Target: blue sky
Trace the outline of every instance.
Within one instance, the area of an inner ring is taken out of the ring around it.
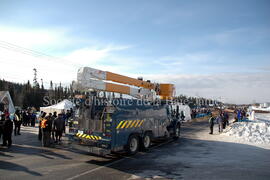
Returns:
[[[16,81],[25,81],[32,78],[32,68],[37,67],[40,75],[47,83],[50,79],[56,82],[69,82],[76,77],[77,66],[89,66],[117,72],[135,77],[142,76],[158,82],[170,82],[176,84],[178,94],[194,95],[214,98],[221,97],[227,102],[243,103],[255,101],[270,101],[269,91],[270,87],[270,2],[266,0],[213,1],[208,0],[202,1],[175,0],[165,1],[156,0],[152,1],[94,1],[90,0],[86,1],[26,1],[0,0],[0,40],[0,50],[5,42],[46,53],[53,56],[61,57],[61,60],[57,60],[42,58],[37,59],[15,52],[11,53],[10,50],[2,49],[0,60],[1,65],[11,66],[19,61],[27,72],[24,77],[16,74],[20,69],[15,72],[6,71],[0,72],[0,78]],[[235,93],[230,92],[233,88]],[[53,71],[48,75],[49,70]],[[58,70],[53,70],[52,66]],[[56,75],[52,72],[60,73]]]

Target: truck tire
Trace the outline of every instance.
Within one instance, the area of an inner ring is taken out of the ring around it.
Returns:
[[[137,135],[131,135],[129,138],[126,148],[127,153],[130,155],[136,154],[138,152],[139,146],[139,139]]]
[[[142,138],[141,144],[142,150],[146,150],[149,149],[149,148],[151,144],[151,138],[152,140],[151,136],[152,138],[151,133],[145,133],[145,134]]]
[[[173,140],[174,139],[176,140],[179,139],[180,135],[180,124],[177,124],[175,128]]]

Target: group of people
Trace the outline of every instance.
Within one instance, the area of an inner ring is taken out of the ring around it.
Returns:
[[[14,129],[14,136],[21,135],[20,131],[21,127],[21,125],[34,127],[35,126],[36,118],[36,114],[30,110],[23,111],[17,110],[16,110],[14,114],[10,115],[10,114],[7,109],[3,111],[5,112],[1,113],[0,122],[0,140],[2,137],[3,141],[2,146],[6,146],[10,147],[12,144],[12,133]]]
[[[199,109],[198,108],[196,109],[192,109],[191,112],[191,117],[192,119],[197,118],[198,113],[199,114],[203,114],[201,113],[207,114],[207,115],[211,113],[211,110],[207,108],[203,108]]]
[[[227,128],[225,127],[229,125],[229,114],[226,112],[220,112],[220,114],[219,115],[215,117],[211,114],[210,117],[209,121],[210,127],[210,133],[208,134],[213,134],[214,127],[214,123],[215,125],[217,122],[219,129],[219,133],[222,133],[223,131],[223,129]]]
[[[67,113],[63,112],[58,114],[58,116],[56,112],[47,114],[46,112],[41,112],[41,115],[39,119],[39,133],[38,137],[41,142],[42,142],[42,146],[47,147],[54,143],[60,143],[61,141],[62,136],[65,131],[65,126],[67,122],[67,121],[72,115],[72,110],[68,110]]]
[[[235,111],[236,116],[235,117],[235,122],[241,121],[245,119],[247,115],[247,113],[245,109],[239,109]]]
[[[72,109],[67,111],[67,113],[63,112],[57,115],[56,112],[48,114],[42,111],[39,117],[39,134],[38,136],[40,141],[42,141],[42,145],[47,147],[54,143],[60,143],[62,135],[65,131],[65,126],[69,118],[73,115]],[[0,112],[0,140],[3,140],[2,146],[10,147],[12,144],[12,132],[16,136],[21,135],[20,131],[21,125],[35,127],[35,122],[36,124],[37,117],[35,113],[28,110],[24,111],[16,110],[14,114],[10,115],[10,113],[5,109],[4,112]]]
[[[24,110],[26,111],[22,111],[20,112],[22,119],[22,125],[24,126],[28,126],[35,127],[35,125],[37,118],[36,114],[30,110]]]

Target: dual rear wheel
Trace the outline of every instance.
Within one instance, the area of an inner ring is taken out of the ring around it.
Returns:
[[[129,155],[136,154],[139,150],[140,148],[145,151],[145,150],[149,149],[149,148],[151,144],[151,133],[148,132],[144,134],[144,135],[140,140],[139,135],[135,134],[131,135],[129,138],[126,148],[127,151]],[[174,131],[174,135],[173,137],[176,141],[180,136],[180,124],[176,125]]]
[[[150,147],[151,143],[151,134],[149,133],[145,133],[145,134],[142,138],[140,142],[139,136],[135,134],[130,136],[127,144],[127,150],[128,154],[136,154],[139,150],[140,146],[143,150],[147,150]]]

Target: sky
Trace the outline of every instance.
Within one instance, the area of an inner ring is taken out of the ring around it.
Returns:
[[[176,84],[176,94],[217,99],[231,103],[249,103],[270,101],[270,0],[239,0],[235,1],[229,0],[206,0],[202,1],[196,0],[125,0],[121,1],[117,0],[60,0],[56,1],[48,0],[44,1],[26,0],[0,0],[0,78],[15,82],[25,82],[33,80],[33,67],[38,70],[38,80],[43,79],[45,86],[48,86],[51,80],[55,83],[69,84],[72,80],[76,80],[76,74],[79,67],[87,66],[130,76],[136,78],[141,76],[154,82]]]

